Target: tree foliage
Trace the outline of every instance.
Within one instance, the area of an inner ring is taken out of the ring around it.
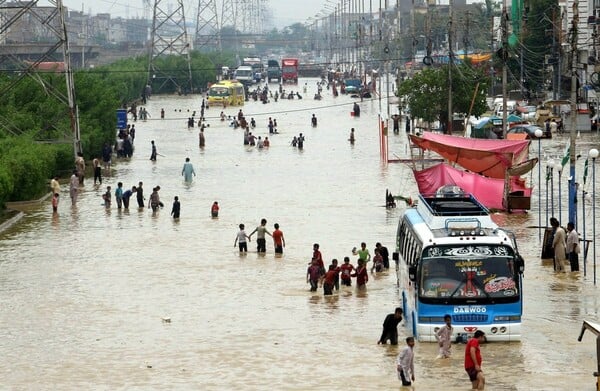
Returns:
[[[70,108],[55,95],[67,96],[65,76],[53,73],[40,73],[35,76],[44,81],[46,88],[32,78],[24,78],[0,97],[0,207],[7,201],[32,199],[47,191],[47,179],[53,176],[70,173],[74,165]],[[139,100],[148,78],[148,57],[139,57],[122,60],[107,66],[75,72],[75,100],[78,105],[81,141],[85,159],[99,155],[104,143],[113,143],[115,138],[116,120],[116,109]],[[199,90],[209,82],[215,80],[216,63],[231,63],[234,54],[207,54],[191,53],[191,65],[195,89]],[[158,59],[158,65],[177,73],[188,72],[187,61],[167,57]],[[18,74],[0,74],[0,90],[14,81]]]
[[[410,79],[405,80],[399,85],[398,92],[410,109],[413,118],[420,118],[427,122],[433,122],[437,120],[445,122],[447,118],[448,107],[448,67],[444,66],[439,68],[427,68],[416,74]],[[461,113],[479,116],[487,110],[486,98],[487,80],[481,72],[465,64],[453,66],[452,79],[452,100],[454,113]],[[470,109],[472,100],[474,106]]]

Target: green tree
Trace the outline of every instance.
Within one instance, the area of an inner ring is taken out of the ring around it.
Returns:
[[[522,29],[520,42],[522,42],[523,48],[524,70],[525,87],[529,91],[539,94],[547,85],[546,81],[550,78],[546,68],[545,61],[545,57],[552,54],[552,32],[556,33],[555,40],[557,49],[560,49],[559,37],[560,31],[560,11],[556,0],[530,0],[530,10],[528,14],[524,29]],[[511,73],[520,74],[520,64],[518,60],[511,61]],[[557,27],[553,29],[552,18],[553,14],[553,9]],[[517,49],[512,57],[516,59],[516,55],[520,53],[520,49]]]
[[[410,79],[404,81],[399,85],[398,92],[410,109],[413,118],[420,118],[427,122],[433,122],[437,120],[445,123],[448,116],[448,70],[447,65],[439,68],[427,68],[416,74]],[[466,64],[453,65],[452,80],[452,100],[454,113],[468,114],[470,110],[471,115],[478,116],[484,113],[487,109],[486,99],[487,81],[481,71],[472,68]],[[473,102],[473,106],[471,110],[471,102]]]

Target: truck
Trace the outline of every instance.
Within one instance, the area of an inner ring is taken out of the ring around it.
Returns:
[[[282,82],[285,83],[287,82],[297,84],[298,82],[298,72],[299,60],[291,58],[282,59]]]
[[[254,82],[254,72],[251,66],[241,65],[243,66],[238,67],[236,70],[234,74],[234,78],[241,83],[246,86],[251,86]]]
[[[254,79],[257,83],[261,81],[264,76],[264,67],[262,62],[260,58],[258,57],[245,57],[243,60],[242,65],[247,66],[251,66],[253,71],[253,77]]]
[[[280,66],[277,60],[268,60],[267,67],[267,82],[270,82],[276,78],[277,82],[281,82],[282,73],[281,70]]]

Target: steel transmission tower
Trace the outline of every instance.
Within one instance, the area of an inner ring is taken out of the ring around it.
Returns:
[[[237,4],[237,0],[222,0],[221,15],[221,21],[220,28],[229,27],[235,29],[237,25],[237,11],[238,9]]]
[[[197,17],[196,22],[196,26],[195,39],[196,49],[208,51],[213,50],[222,50],[221,37],[218,19],[216,0],[199,0]]]
[[[151,36],[151,47],[149,51],[149,62],[147,83],[151,86],[154,92],[160,92],[168,85],[176,91],[180,93],[193,92],[190,53],[190,43],[188,39],[185,21],[184,9],[182,0],[178,0],[174,10],[169,10],[171,4],[164,2],[167,9],[163,8],[163,0],[154,0],[154,6]],[[183,72],[172,69],[166,69],[160,66],[156,59],[168,56],[183,56],[187,64],[187,70]]]
[[[237,0],[222,0],[222,3],[220,19],[221,45],[226,44],[229,48],[234,47],[236,50],[238,47],[238,40],[237,33],[238,29],[237,16]],[[226,31],[226,35],[223,35],[223,28],[229,28],[233,30],[233,35]]]
[[[2,69],[14,71],[9,82],[0,91],[0,96],[5,97],[7,93],[27,77],[31,78],[39,83],[46,95],[51,96],[64,106],[64,110],[56,113],[54,118],[46,118],[46,128],[34,134],[34,139],[41,142],[62,143],[72,143],[75,155],[82,151],[80,136],[79,119],[75,96],[75,92],[65,18],[65,11],[62,0],[46,1],[40,7],[37,0],[16,3],[2,0],[0,4],[0,65]],[[44,42],[41,46],[47,50],[42,55],[27,55],[27,61],[17,55],[17,48],[34,43]],[[12,135],[18,135],[31,130],[21,129],[10,121],[8,117],[0,117],[0,132],[4,131]],[[65,76],[66,90],[62,89],[55,79]],[[69,125],[65,125],[64,118],[69,118]],[[52,78],[44,76],[52,73]]]
[[[266,4],[265,0],[237,0],[237,22],[242,33],[247,34],[262,34],[264,25],[263,16]]]
[[[251,18],[253,11],[253,0],[237,0],[237,8],[236,12],[237,16],[237,21],[240,31],[244,34],[249,34],[251,27]]]

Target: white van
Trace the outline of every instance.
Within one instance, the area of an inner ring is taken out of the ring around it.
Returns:
[[[239,67],[238,67],[234,74],[234,78],[244,85],[249,85],[253,84],[254,80],[254,72],[252,67],[243,65]]]
[[[507,114],[508,115],[509,115],[515,111],[517,106],[517,102],[513,100],[507,100],[506,104]],[[502,117],[503,113],[503,102],[495,103],[494,114],[497,116]]]

